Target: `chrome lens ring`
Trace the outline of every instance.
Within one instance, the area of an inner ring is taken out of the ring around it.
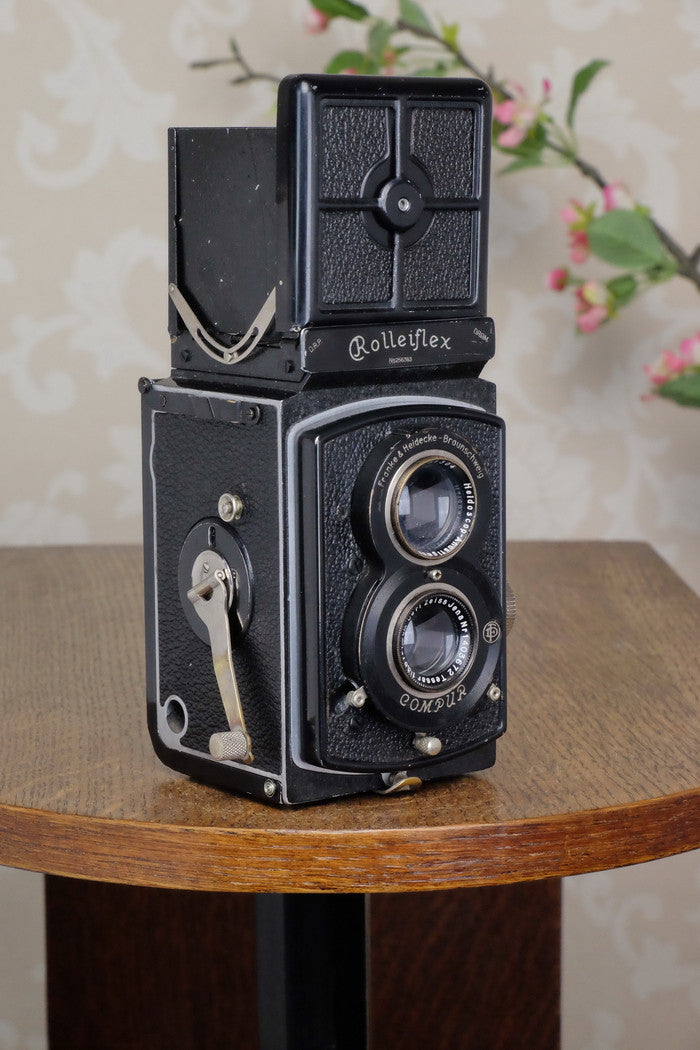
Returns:
[[[472,531],[477,511],[477,496],[473,479],[462,460],[448,451],[420,452],[406,462],[392,480],[386,503],[386,524],[393,543],[406,556],[419,563],[440,563],[455,554],[466,542]]]
[[[460,684],[471,669],[477,647],[476,641],[477,631],[475,613],[463,593],[454,588],[436,584],[421,587],[409,594],[394,616],[387,641],[387,654],[392,671],[398,683],[426,696],[438,696]]]

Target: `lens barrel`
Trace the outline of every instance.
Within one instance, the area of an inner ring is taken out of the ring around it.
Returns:
[[[354,591],[346,613],[343,632],[344,660],[351,682],[362,684],[373,706],[395,725],[424,733],[455,726],[464,721],[491,684],[501,648],[501,601],[482,570],[484,545],[493,521],[494,502],[487,467],[464,434],[452,429],[447,421],[393,434],[377,444],[359,473],[353,495],[352,525],[356,539],[368,556],[367,568]]]
[[[437,693],[453,688],[461,682],[469,669],[474,650],[475,628],[473,611],[458,591],[434,585],[418,589],[398,611],[393,636],[393,657],[396,671],[405,684],[426,694]]]
[[[465,543],[474,523],[476,512],[476,494],[472,477],[464,465],[458,458],[445,453],[439,455],[419,456],[395,477],[388,507],[393,536],[407,552],[417,558],[434,561],[449,557]]]

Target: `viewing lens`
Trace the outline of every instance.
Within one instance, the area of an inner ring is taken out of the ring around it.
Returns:
[[[396,487],[392,516],[394,529],[400,542],[410,553],[425,559],[443,558],[458,549],[468,536],[474,521],[476,506],[474,487],[471,477],[458,462],[442,457],[431,457],[420,461],[401,478]]]
[[[469,666],[473,650],[474,626],[472,614],[466,603],[448,592],[436,591],[425,594],[412,602],[399,619],[396,630],[395,647],[399,669],[408,682],[415,687],[428,691],[449,687],[462,677]]]

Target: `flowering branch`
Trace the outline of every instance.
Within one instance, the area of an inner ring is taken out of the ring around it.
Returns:
[[[510,99],[511,95],[506,85],[498,81],[492,68],[487,72],[481,71],[472,60],[467,57],[461,49],[457,41],[457,34],[451,31],[459,27],[453,26],[444,27],[447,31],[440,35],[431,27],[426,17],[424,24],[420,24],[421,20],[416,9],[414,4],[413,21],[401,17],[394,23],[393,28],[396,32],[408,32],[417,37],[430,40],[451,54],[456,66],[461,68],[487,83],[495,97],[501,100]]]
[[[244,58],[235,39],[231,38],[229,42],[231,54],[222,58],[196,61],[191,63],[191,69],[207,69],[223,65],[232,64],[238,65],[242,72],[231,80],[231,84],[238,85],[256,80],[262,80],[277,84],[280,79],[270,73],[255,71]]]
[[[594,257],[613,268],[614,274],[603,282],[578,275],[565,266],[552,270],[547,283],[553,291],[573,290],[577,330],[585,334],[595,331],[647,290],[675,276],[684,277],[700,291],[700,245],[688,253],[651,214],[649,209],[635,202],[619,182],[610,182],[596,167],[580,155],[575,132],[575,118],[580,99],[608,62],[595,59],[576,72],[571,85],[565,122],[559,125],[547,111],[552,86],[545,80],[542,100],[533,103],[519,84],[498,78],[492,68],[483,72],[460,47],[458,23],[434,25],[416,0],[398,0],[398,17],[392,22],[378,17],[354,0],[310,0],[305,21],[309,32],[322,33],[334,17],[367,24],[366,49],[341,50],[326,65],[326,73],[394,74],[398,72],[419,76],[443,76],[462,70],[487,82],[494,96],[493,146],[510,160],[501,174],[558,163],[569,164],[597,187],[601,197],[591,205],[574,201],[561,213],[568,230],[570,262],[579,267]],[[652,392],[700,408],[700,335],[684,341],[678,353],[665,350],[658,364],[646,370],[652,382]],[[252,80],[278,81],[273,75],[252,70],[234,40],[230,40],[231,57],[195,63],[197,69],[235,62],[242,72],[232,83],[240,84]]]

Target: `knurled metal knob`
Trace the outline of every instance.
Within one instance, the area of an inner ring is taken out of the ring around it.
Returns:
[[[211,736],[209,742],[209,750],[212,757],[218,761],[250,762],[252,759],[250,738],[247,733],[239,729],[234,731],[216,733]]]
[[[416,734],[413,739],[412,744],[415,749],[421,754],[427,757],[431,757],[439,754],[442,749],[442,743],[439,738],[423,734]]]
[[[510,633],[515,621],[517,612],[517,606],[516,597],[509,583],[506,580],[505,610],[506,614],[506,634]]]

